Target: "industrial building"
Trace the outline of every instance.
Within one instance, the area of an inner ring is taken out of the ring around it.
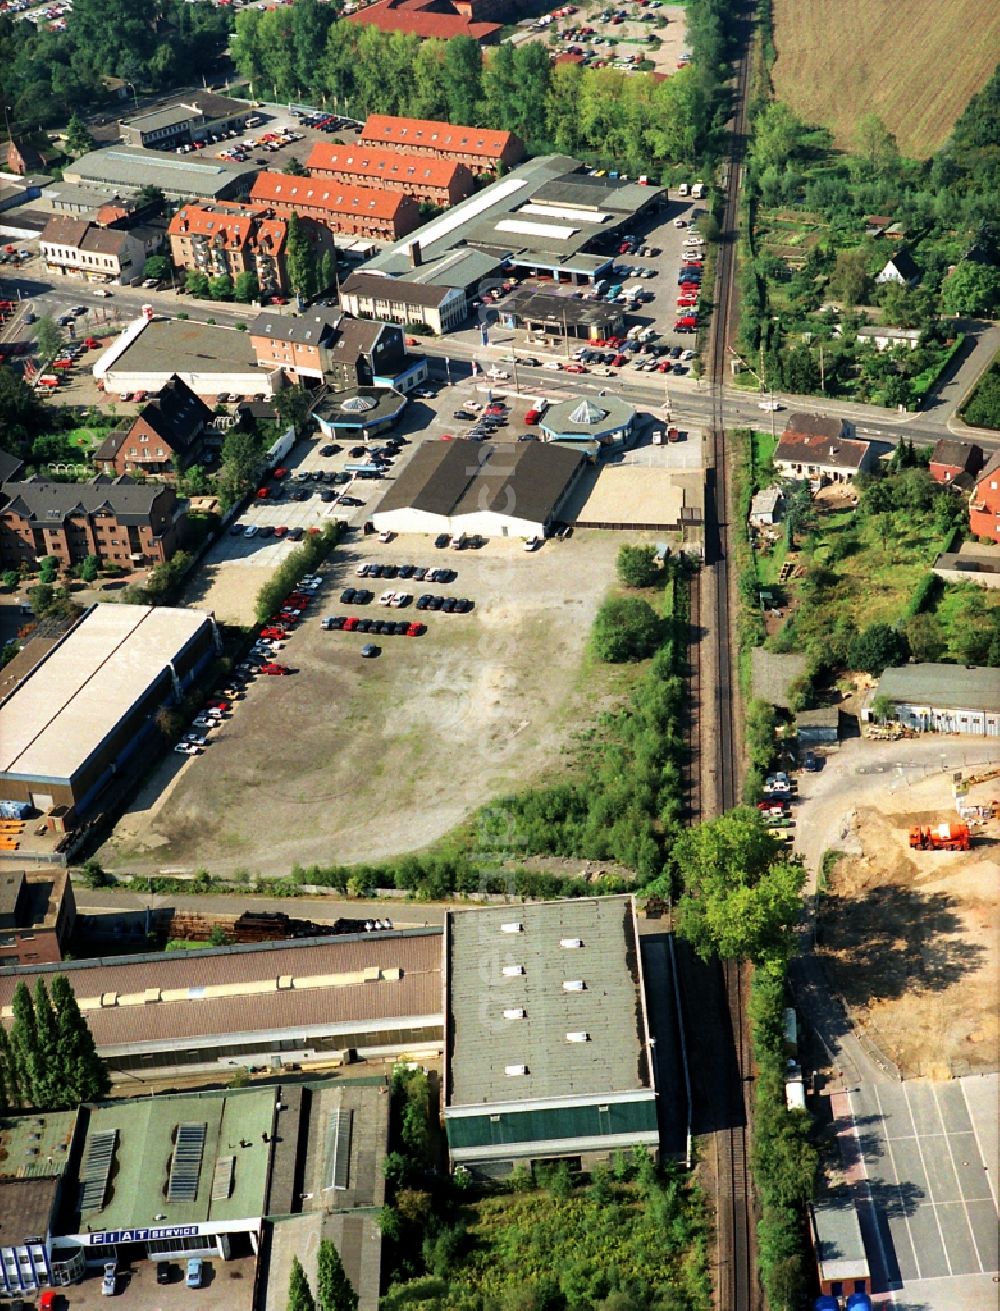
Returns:
[[[584,455],[555,445],[536,443],[493,444],[456,441],[452,442],[425,442],[420,446],[373,513],[372,520],[377,532],[470,534],[488,537],[543,537],[556,519],[585,467]]]
[[[0,702],[0,800],[28,802],[41,813],[63,808],[81,819],[99,808],[102,791],[126,769],[155,728],[156,713],[165,705],[177,700],[216,653],[217,632],[210,614],[191,610],[121,604],[102,604],[93,606]]]
[[[363,1311],[377,1311],[381,1240],[374,1213],[385,1198],[385,1181],[380,1167],[387,1151],[389,1101],[385,1078],[322,1080],[135,1098],[85,1105],[75,1111],[8,1117],[0,1128],[0,1293],[21,1297],[46,1287],[66,1287],[112,1259],[124,1266],[146,1259],[230,1259],[267,1254],[258,1269],[266,1277],[267,1305],[287,1301],[289,1263],[286,1253],[291,1238],[314,1285],[319,1239],[334,1240]]]
[[[886,668],[876,686],[865,699],[861,714],[862,720],[867,723],[872,717],[872,707],[876,700],[884,698],[892,702],[895,719],[903,725],[921,732],[928,731],[1000,738],[1000,669],[940,663],[923,663]]]
[[[565,289],[557,292],[546,287],[526,286],[514,290],[498,309],[499,321],[502,327],[523,329],[529,332],[548,336],[595,341],[624,333],[625,316],[622,306],[596,297],[584,300]]]
[[[220,1075],[237,1066],[281,1067],[331,1059],[346,1051],[375,1056],[439,1049],[442,1031],[441,930],[430,928],[285,941],[193,951],[74,961],[50,968],[0,970],[0,1021],[10,1023],[12,995],[20,979],[33,989],[37,977],[59,972],[67,977],[112,1077],[195,1070]]]
[[[634,898],[625,896],[449,912],[445,920],[446,995],[445,1062],[442,1097],[451,1166],[486,1176],[504,1177],[518,1164],[556,1158],[578,1160],[584,1168],[606,1160],[617,1150],[640,1145],[655,1153],[659,1146],[657,1094]]]
[[[854,1202],[848,1197],[841,1196],[810,1206],[810,1232],[816,1260],[820,1293],[840,1298],[855,1293],[868,1293],[872,1292],[870,1270],[859,1220]]]
[[[90,152],[75,160],[63,170],[63,181],[111,189],[122,187],[138,190],[148,185],[160,188],[168,200],[182,201],[199,200],[246,199],[257,170],[251,165],[230,164],[220,160],[208,160],[198,156],[178,156],[139,147],[118,146]]]
[[[281,368],[261,369],[249,335],[232,328],[186,320],[143,317],[129,324],[93,365],[93,374],[107,394],[122,396],[139,390],[158,394],[175,375],[198,397],[215,399],[223,395],[268,399],[283,386]]]
[[[255,111],[251,105],[219,96],[206,93],[195,97],[188,103],[179,102],[154,109],[119,122],[120,140],[129,145],[167,150],[196,141],[205,141],[211,136],[243,131]]]
[[[0,867],[0,967],[19,964],[28,966],[61,961],[64,947],[71,937],[76,919],[76,908],[70,875],[65,868],[49,867],[29,871]]]

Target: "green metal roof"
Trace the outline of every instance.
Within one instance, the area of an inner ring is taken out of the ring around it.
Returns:
[[[886,669],[881,677],[875,695],[885,696],[898,703],[923,704],[937,708],[1000,712],[1000,669],[975,667],[941,663],[922,663]]]

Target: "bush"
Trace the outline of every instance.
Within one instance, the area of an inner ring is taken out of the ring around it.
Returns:
[[[633,597],[615,597],[604,601],[595,618],[591,639],[592,648],[596,657],[608,663],[621,663],[639,661],[652,655],[659,643],[663,629],[662,622],[647,601]]]
[[[283,599],[307,573],[311,572],[334,548],[340,536],[340,524],[326,525],[320,534],[308,536],[282,563],[261,588],[258,594],[255,613],[258,622],[262,623],[274,613]]]
[[[647,545],[623,545],[619,551],[617,559],[617,571],[619,579],[624,586],[635,588],[648,588],[661,581],[663,576],[657,557],[655,547]]]
[[[874,676],[880,675],[886,667],[902,665],[909,659],[910,652],[909,643],[904,633],[884,623],[877,623],[868,626],[852,640],[848,654],[848,662],[851,668],[869,673]]]

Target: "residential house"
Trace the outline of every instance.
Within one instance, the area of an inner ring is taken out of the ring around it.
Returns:
[[[287,222],[267,206],[220,202],[185,205],[172,216],[168,229],[171,255],[174,265],[186,270],[201,272],[210,277],[228,275],[234,280],[244,273],[253,273],[263,294],[286,292],[288,288],[285,259],[287,238]]]
[[[877,284],[894,283],[906,286],[914,286],[920,280],[920,272],[915,262],[907,251],[902,250],[895,253],[887,262],[876,278]]]
[[[359,144],[386,146],[412,154],[427,155],[463,163],[476,175],[510,169],[525,158],[524,145],[515,134],[509,131],[454,125],[442,121],[420,120],[372,113],[359,134]]]
[[[40,251],[49,271],[94,282],[114,282],[128,283],[140,277],[145,257],[143,241],[128,230],[100,227],[86,220],[61,215],[50,219],[40,237]]]
[[[770,486],[755,493],[752,499],[749,516],[749,523],[754,526],[771,526],[780,522],[783,516],[785,503],[782,489],[777,486]]]
[[[24,463],[20,458],[0,448],[0,485],[6,482],[19,479],[24,471]]]
[[[936,443],[931,456],[929,471],[936,482],[955,486],[964,491],[970,491],[974,485],[975,477],[983,466],[984,458],[982,449],[979,445],[952,438],[942,438]]]
[[[1000,452],[996,452],[976,478],[970,505],[970,531],[978,537],[985,537],[1000,544]]]
[[[128,568],[154,565],[171,558],[181,542],[185,524],[186,502],[179,501],[174,487],[161,483],[140,483],[129,477],[99,475],[86,484],[31,479],[4,484],[0,493],[0,561],[4,568],[17,568],[23,563],[33,566],[44,556],[54,556],[64,568],[76,565],[92,554],[102,561]]]
[[[405,154],[393,149],[361,144],[339,145],[320,141],[315,143],[305,163],[308,172],[315,177],[326,177],[349,184],[377,185],[388,191],[397,191],[412,196],[415,200],[446,208],[468,197],[476,188],[472,172],[466,165],[455,160]]]
[[[332,309],[315,308],[298,317],[268,309],[259,314],[250,325],[248,335],[259,366],[268,370],[281,369],[292,382],[322,383],[331,371],[331,349],[339,334],[340,312]]]
[[[477,20],[470,15],[470,6],[451,0],[376,0],[376,2],[345,16],[347,21],[375,27],[384,32],[398,32],[424,39],[448,40],[458,37],[467,37],[483,45],[493,45],[499,40],[502,29],[502,23]]]
[[[257,176],[251,189],[251,200],[268,205],[285,218],[293,213],[323,225],[332,233],[342,233],[384,240],[396,240],[420,225],[419,205],[408,195],[366,187],[352,186],[337,182],[264,171]]]
[[[101,472],[112,476],[133,473],[170,477],[195,461],[200,452],[206,428],[212,417],[211,411],[180,378],[174,374],[154,399],[148,402],[134,419],[126,420],[114,430],[94,453],[94,463]]]
[[[367,273],[362,270],[351,274],[341,287],[341,304],[346,311],[359,318],[370,318],[402,324],[422,324],[439,336],[458,327],[467,319],[469,302],[463,289]]]
[[[7,141],[5,157],[5,171],[22,177],[33,174],[43,174],[47,172],[48,166],[52,159],[58,156],[58,151],[51,147],[47,141],[38,141],[21,138]]]
[[[780,476],[795,480],[807,480],[816,488],[831,482],[850,482],[860,472],[874,467],[876,458],[871,442],[851,438],[852,426],[845,420],[830,416],[796,413],[791,415],[773,456],[773,462]]]
[[[859,329],[855,340],[860,344],[872,344],[880,351],[902,346],[910,350],[916,349],[920,342],[921,330],[900,328],[883,325],[868,325]]]

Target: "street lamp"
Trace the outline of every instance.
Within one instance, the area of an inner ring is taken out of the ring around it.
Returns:
[[[135,84],[127,80],[123,80],[124,85],[131,88],[133,94],[134,106],[137,113],[139,108]]]

